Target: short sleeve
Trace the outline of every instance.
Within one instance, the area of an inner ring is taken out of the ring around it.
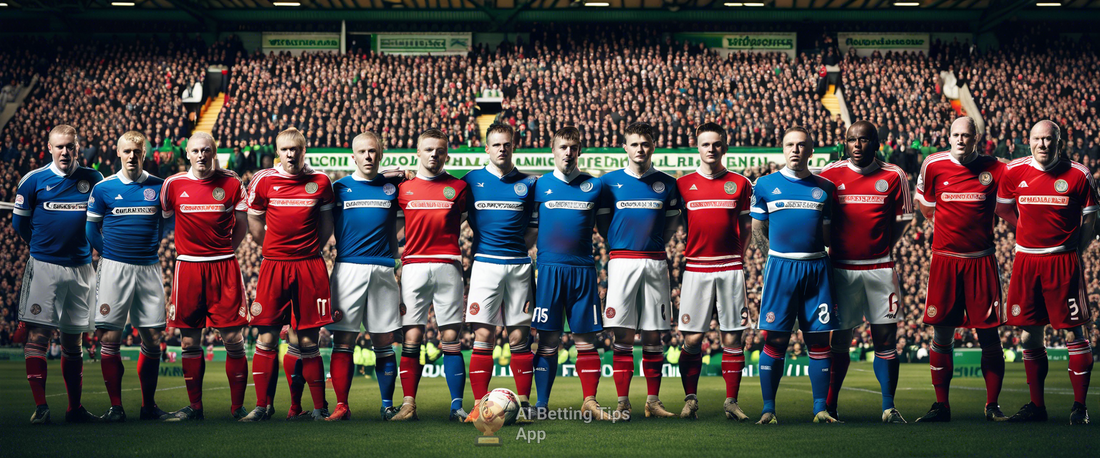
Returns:
[[[1002,175],[1002,179],[998,180],[997,192],[996,199],[998,204],[1013,204],[1017,196],[1017,192],[1016,185],[1012,184],[1013,180],[1007,179],[1007,173]]]
[[[163,218],[167,219],[172,217],[174,213],[174,207],[172,195],[169,191],[171,180],[165,180],[161,187],[160,198]]]
[[[668,217],[672,217],[677,216],[680,212],[680,195],[677,187],[675,181],[668,185],[669,191],[666,197],[664,205],[666,209],[665,216]]]
[[[738,200],[737,205],[737,212],[739,216],[742,216],[750,213],[751,209],[751,205],[754,189],[752,185],[747,180],[743,180],[742,187],[741,196]]]
[[[928,170],[929,162],[926,160],[922,167],[917,179],[916,190],[917,192],[916,199],[924,205],[930,207],[936,206],[936,199],[935,178],[932,173]]]
[[[757,182],[757,186],[754,187],[751,195],[750,204],[750,216],[755,219],[763,221],[767,221],[769,219],[766,200],[759,192],[759,182]]]
[[[103,197],[104,192],[102,187],[94,186],[90,192],[87,210],[87,221],[92,222],[100,222],[108,210],[106,207],[106,201]]]
[[[601,180],[599,188],[600,190],[600,195],[598,201],[598,206],[597,215],[604,215],[612,213],[612,209],[614,208],[614,196],[607,185],[607,183]]]
[[[235,207],[239,211],[246,211],[250,214],[255,215],[262,215],[266,213],[267,203],[267,197],[261,182],[264,176],[252,178],[255,180],[247,189],[242,188],[242,196],[243,200]]]
[[[37,182],[36,177],[27,177],[19,184],[14,204],[13,213],[20,216],[27,217],[31,216],[32,211],[36,204],[37,199],[36,192],[36,188]]]
[[[899,178],[896,183],[892,193],[892,197],[895,204],[895,209],[896,221],[908,221],[913,219],[915,211],[913,199],[910,194],[910,190],[907,177],[902,171],[897,174]]]
[[[334,208],[336,199],[333,190],[332,184],[326,174],[322,183],[319,183],[321,190],[321,211],[330,211]]]
[[[1092,175],[1085,174],[1086,178],[1083,185],[1084,189],[1082,191],[1084,195],[1082,199],[1082,214],[1088,214],[1096,212],[1100,209],[1096,195],[1096,190],[1094,181]]]

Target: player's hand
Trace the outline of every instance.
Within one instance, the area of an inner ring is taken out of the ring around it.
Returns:
[[[407,179],[405,172],[398,167],[395,167],[387,169],[383,169],[381,172],[384,177],[397,182],[394,184],[399,184]]]

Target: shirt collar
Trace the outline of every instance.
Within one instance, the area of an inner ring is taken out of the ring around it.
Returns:
[[[719,178],[723,176],[728,173],[728,169],[724,169],[719,173],[715,175],[709,175],[704,172],[701,167],[696,170],[699,175],[709,180],[714,180]]]
[[[435,180],[445,175],[445,172],[441,172],[441,173],[433,177],[430,177],[417,172],[416,176],[417,178],[426,180],[431,181]]]
[[[1060,164],[1061,160],[1060,155],[1056,155],[1055,160],[1050,166],[1045,167],[1032,157],[1031,162],[1032,167],[1040,171],[1046,172],[1052,170]]]
[[[127,177],[125,173],[119,171],[117,174],[120,181],[124,184],[130,184],[136,181],[135,180],[131,180]],[[143,170],[136,182],[140,184],[144,182],[148,178],[148,173]]]
[[[501,173],[500,169],[491,162],[485,166],[484,169],[501,180],[505,177],[517,172],[519,170],[513,165],[511,172],[505,173]]]
[[[784,167],[780,169],[780,173],[784,176],[790,179],[795,180],[800,180],[803,178],[798,177],[796,172],[788,167],[784,166]]]
[[[286,172],[282,167],[278,166],[274,167],[276,171],[276,173],[284,177],[293,178],[297,178],[308,175],[313,173],[313,169],[307,164],[302,170],[300,174],[296,175],[292,175]]]
[[[553,171],[553,176],[557,178],[567,184],[572,181],[581,174],[578,168],[574,168],[572,172],[568,175],[562,174],[556,167]]]
[[[56,162],[51,162],[50,165],[50,170],[58,176],[63,177],[67,177],[72,175],[73,172],[74,174],[76,170],[75,166],[71,173],[67,175],[57,167]]]
[[[969,160],[965,155],[962,160],[957,160],[949,151],[948,156],[953,163],[960,165],[966,165],[972,162],[978,158],[979,154],[975,151],[970,154]]]
[[[370,179],[362,178],[357,175],[354,173],[352,173],[351,176],[353,180],[364,182],[372,182],[383,176],[381,173],[377,174],[374,179]]]
[[[640,179],[652,174],[656,172],[656,168],[651,165],[650,168],[645,172],[640,175],[636,175],[629,167],[624,168],[625,173],[632,177]]]
[[[868,175],[882,168],[879,159],[874,159],[871,164],[866,167],[861,168],[854,163],[854,161],[849,160],[847,164],[850,169],[862,175]]]

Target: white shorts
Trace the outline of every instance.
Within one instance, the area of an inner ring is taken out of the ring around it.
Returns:
[[[682,278],[680,301],[680,313],[678,319],[678,329],[683,332],[708,332],[713,311],[717,309],[719,328],[722,332],[740,331],[751,327],[745,291],[745,283],[743,271],[739,269],[714,272],[701,272],[685,271]]]
[[[95,271],[91,264],[75,267],[67,267],[38,260],[32,257],[28,261],[25,270],[19,310],[19,320],[29,323],[58,329],[67,334],[76,334],[94,331],[93,318],[90,311],[95,298]]]
[[[100,262],[97,274],[97,287],[95,304],[99,304],[95,314],[95,328],[114,330],[123,330],[128,318],[134,328],[164,328],[166,324],[166,304],[160,264],[144,265],[134,265],[103,258]]]
[[[529,326],[532,320],[532,308],[533,296],[531,264],[497,264],[478,261],[474,261],[472,266],[466,322],[502,326]]]
[[[852,329],[864,323],[864,316],[870,324],[894,324],[900,321],[899,313],[900,291],[896,274],[893,268],[873,269],[875,270],[850,270],[833,268],[833,282],[841,323],[840,329]]]
[[[401,328],[400,306],[401,300],[398,284],[392,266],[336,262],[330,276],[330,284],[332,301],[332,324],[325,326],[329,331],[359,332],[362,326],[370,333],[389,333]]]
[[[672,313],[670,297],[670,281],[667,261],[661,260],[624,258],[618,258],[609,260],[608,269],[608,287],[603,327],[610,328],[615,327],[649,331],[662,331],[671,329],[670,317]]]
[[[463,297],[464,287],[461,270],[455,263],[413,263],[404,265],[402,269],[402,285],[401,290],[403,303],[401,307],[401,326],[428,325],[428,308],[434,304],[437,326],[443,326],[463,323],[464,310]]]

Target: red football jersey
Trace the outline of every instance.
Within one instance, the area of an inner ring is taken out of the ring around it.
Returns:
[[[933,246],[932,251],[969,257],[984,256],[994,253],[993,232],[997,186],[1005,169],[1005,165],[992,156],[977,155],[967,164],[958,163],[947,151],[928,156],[923,163],[917,184],[917,200],[927,206],[935,207]]]
[[[684,220],[687,233],[685,255],[687,262],[685,266],[687,271],[706,272],[740,269],[743,250],[743,236],[740,232],[739,216],[749,214],[752,195],[752,186],[748,179],[737,173],[728,170],[713,178],[698,171],[684,176],[677,180],[677,190],[682,198],[686,216]]]
[[[264,238],[262,253],[265,258],[284,261],[310,258],[320,255],[321,243],[319,236],[321,212],[332,210],[335,201],[329,177],[324,173],[307,167],[301,174],[294,176],[277,167],[260,171],[254,175],[249,186],[248,209],[249,214],[265,215],[267,229]]]
[[[459,245],[460,228],[463,214],[467,212],[467,200],[469,191],[465,182],[445,172],[431,179],[418,175],[413,179],[399,184],[398,202],[405,219],[405,228],[406,242],[402,258],[404,263],[430,262],[442,262],[447,263],[461,260],[461,253]]]
[[[242,182],[233,172],[218,169],[212,176],[203,180],[197,179],[190,170],[167,178],[162,185],[161,202],[165,217],[175,216],[175,244],[179,260],[196,262],[225,259],[235,256],[231,237],[236,223],[234,211],[246,211],[245,200],[246,192]]]
[[[890,244],[894,234],[894,222],[911,220],[914,215],[913,203],[906,175],[900,167],[877,160],[861,171],[849,159],[830,164],[819,174],[837,185],[830,230],[831,236],[830,256],[834,263],[864,266],[886,264],[892,261]]]
[[[1098,211],[1092,176],[1084,165],[1069,160],[1061,159],[1048,170],[1043,170],[1030,156],[1010,162],[999,186],[997,200],[1002,203],[1015,203],[1019,213],[1016,238],[1017,251],[1035,254],[1051,253],[1077,250],[1082,215]]]

